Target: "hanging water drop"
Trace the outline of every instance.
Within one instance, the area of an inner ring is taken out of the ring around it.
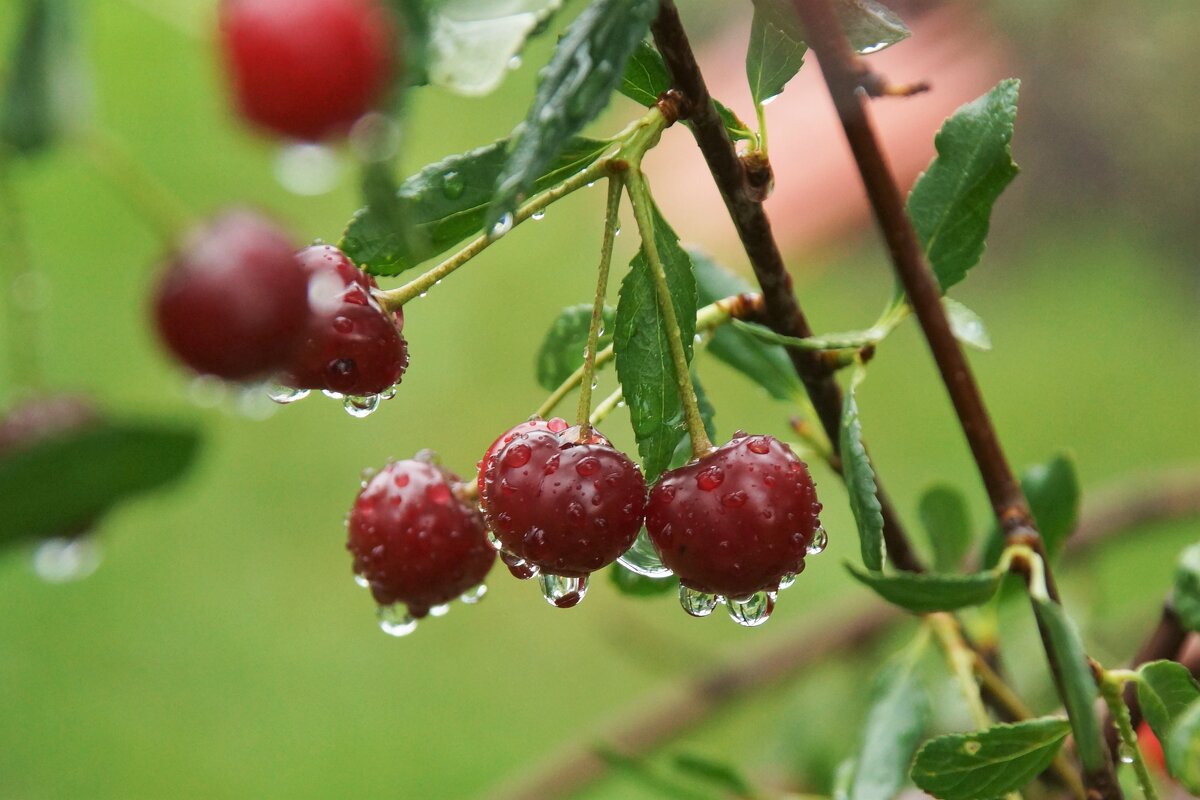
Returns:
[[[347,395],[343,401],[343,407],[350,415],[356,418],[364,418],[370,415],[379,407],[380,396],[377,394],[363,396]]]
[[[502,551],[502,544],[499,539],[493,531],[489,530],[486,533],[487,542],[492,548],[498,552]],[[481,514],[482,512],[482,505],[481,508]]]
[[[531,219],[535,221],[539,221],[544,219],[546,215],[545,209],[540,209],[531,214]]]
[[[286,405],[303,399],[309,396],[311,390],[305,389],[298,389],[275,382],[266,385],[266,393],[271,400],[282,405]]]
[[[378,396],[381,401],[391,400],[397,395],[398,389],[398,385],[394,384],[380,392]]]
[[[437,605],[430,608],[428,613],[432,617],[444,617],[449,611],[450,607],[448,603]]]
[[[514,218],[512,212],[505,212],[491,228],[488,233],[488,238],[493,241],[500,238],[508,233],[512,228],[514,224]]]
[[[780,590],[784,590],[789,588],[794,584],[797,579],[797,573],[786,573],[780,580],[778,588]]]
[[[359,574],[354,574],[354,581],[357,586],[365,589],[370,587],[370,583],[368,579],[364,576]]]
[[[510,553],[504,551],[500,551],[500,558],[513,576],[520,580],[526,580],[537,576],[540,570],[538,566],[531,564],[523,559]]]
[[[630,548],[617,559],[622,566],[635,573],[649,578],[658,579],[669,577],[673,574],[671,570],[664,566],[644,527]]]
[[[1125,742],[1121,742],[1118,751],[1118,758],[1121,763],[1126,764],[1132,764],[1135,760],[1135,753],[1133,748]]]
[[[412,633],[417,628],[417,620],[409,614],[406,606],[402,602],[385,606],[379,606],[377,613],[381,630],[391,636],[402,637]]]
[[[813,538],[807,546],[806,551],[808,555],[817,555],[821,553],[826,549],[828,542],[828,534],[823,526],[818,526],[817,530],[813,533]]]
[[[520,55],[514,55],[507,61],[507,68],[510,70],[515,70],[519,68],[522,64],[522,59]]]
[[[442,189],[443,193],[447,199],[452,200],[459,199],[465,190],[465,180],[461,174],[452,170],[445,173],[442,178]]]
[[[327,390],[322,390],[322,394],[330,399],[339,400],[343,399],[344,395],[338,392]]]
[[[681,584],[679,592],[680,604],[684,611],[695,617],[705,617],[711,614],[718,602],[718,597],[713,594],[704,593]]]
[[[728,612],[733,621],[745,627],[756,627],[765,623],[774,609],[775,601],[775,592],[760,591],[744,598],[728,598]]]
[[[543,574],[539,576],[540,587],[547,602],[558,608],[570,608],[575,606],[583,600],[587,593],[588,577],[568,577],[555,575]]]
[[[47,539],[40,543],[33,555],[32,565],[35,572],[40,579],[49,583],[64,583],[83,579],[92,574],[99,567],[101,560],[101,551],[90,534],[73,538],[59,537]]]
[[[488,590],[486,584],[479,584],[479,585],[463,593],[460,597],[460,601],[466,604],[471,605],[479,603],[485,596]]]

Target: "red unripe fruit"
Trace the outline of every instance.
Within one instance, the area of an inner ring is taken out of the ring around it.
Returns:
[[[506,434],[487,460],[481,497],[486,523],[505,551],[538,568],[545,575],[581,578],[611,563],[631,546],[642,526],[645,503],[645,481],[637,465],[598,434],[579,442],[577,427],[555,432],[548,422],[545,428],[524,423]]]
[[[482,518],[475,508],[459,499],[455,491],[459,478],[431,463],[414,459],[391,463],[373,477],[357,496],[349,517],[347,549],[353,554],[355,572],[366,580],[375,600],[383,607],[403,602],[414,619],[425,616],[432,608],[446,603],[483,582],[497,555],[487,541]]]
[[[159,334],[170,351],[194,371],[236,381],[261,377],[282,367],[294,348],[308,316],[308,276],[299,263],[288,237],[272,223],[251,211],[231,211],[190,233],[168,265],[153,302]]]
[[[392,13],[379,0],[224,0],[220,7],[220,28],[225,64],[240,111],[249,121],[286,137],[314,141],[342,134],[381,99],[392,79],[400,42]]]
[[[760,591],[775,591],[784,576],[802,571],[807,550],[819,527],[819,503],[806,465],[789,448],[773,437],[738,434],[728,443],[689,465],[663,473],[651,491],[647,507],[646,529],[665,566],[671,569],[687,588],[731,598],[742,598]]]

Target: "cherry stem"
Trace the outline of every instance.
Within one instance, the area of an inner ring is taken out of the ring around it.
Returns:
[[[657,248],[649,189],[640,170],[640,163],[636,161],[630,163],[626,179],[626,186],[642,241],[642,246],[655,286],[658,306],[664,321],[680,399],[688,432],[691,438],[693,455],[698,458],[707,455],[713,448],[706,431],[691,377],[687,354],[684,347],[670,288]]]
[[[1102,671],[1099,682],[1100,692],[1107,706],[1125,750],[1133,759],[1132,764],[1145,800],[1158,800],[1157,790],[1138,745],[1137,735],[1133,727],[1130,711],[1123,699],[1123,686],[1128,677],[1126,670]],[[1137,679],[1135,672],[1132,678]]]
[[[4,259],[0,272],[4,280],[0,292],[5,299],[5,313],[8,330],[8,348],[9,368],[13,386],[38,388],[44,385],[39,358],[39,323],[36,305],[37,298],[23,297],[17,282],[37,278],[39,274],[30,247],[19,200],[11,183],[10,162],[6,153],[0,153],[0,212],[10,256]]]
[[[591,431],[590,416],[596,355],[602,324],[614,243],[619,222],[618,215],[624,179],[618,174],[609,178],[604,228],[596,290],[584,355],[583,370],[577,415],[581,441],[588,441]]]
[[[121,196],[132,209],[166,242],[175,242],[194,223],[194,214],[166,185],[143,166],[128,150],[120,140],[104,131],[92,128],[79,139],[81,147],[97,171]]]

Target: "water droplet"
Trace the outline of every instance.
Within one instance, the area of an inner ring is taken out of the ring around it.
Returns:
[[[488,233],[489,239],[493,241],[500,238],[508,233],[513,228],[514,222],[514,218],[512,212],[505,212],[491,228]]]
[[[722,484],[725,476],[721,467],[717,465],[713,465],[706,468],[699,473],[696,478],[697,487],[705,491],[712,491]]]
[[[307,143],[284,146],[275,157],[273,171],[277,182],[286,190],[299,196],[316,196],[328,193],[337,187],[343,175],[343,167],[335,151],[323,145]]]
[[[821,553],[826,549],[828,542],[828,532],[820,525],[813,534],[813,538],[807,546],[806,551],[808,555],[817,555]]]
[[[520,55],[514,55],[507,61],[507,68],[510,70],[515,70],[519,68],[522,64],[522,59]]]
[[[545,209],[541,209],[536,211],[531,214],[531,219],[535,221],[540,221],[544,219],[546,215]]]
[[[1135,760],[1135,754],[1133,749],[1126,742],[1121,742],[1118,751],[1118,758],[1121,763],[1126,764],[1132,764]]]
[[[378,396],[381,401],[391,400],[397,395],[398,389],[397,385],[394,384],[381,391]]]
[[[586,184],[587,188],[592,188],[594,187],[596,183],[595,181],[591,181]]]
[[[884,41],[875,43],[859,48],[857,52],[861,55],[868,55],[881,50],[888,46],[890,42]]]
[[[622,229],[620,225],[617,225],[614,230],[613,233],[614,237],[619,236],[620,236],[621,232]]]
[[[72,538],[60,537],[46,539],[39,544],[33,555],[32,564],[34,571],[40,579],[49,583],[64,583],[83,579],[92,574],[99,567],[101,560],[101,552],[91,535]]]
[[[303,399],[310,395],[310,390],[306,389],[300,389],[273,382],[266,385],[266,390],[267,396],[274,402],[284,405],[289,404]]]
[[[322,394],[327,397],[331,399],[338,400],[343,399],[344,395],[341,394],[341,393],[330,390],[322,390]]]
[[[797,573],[786,573],[779,581],[778,590],[784,590],[790,588],[797,581]]]
[[[486,585],[481,583],[477,586],[464,592],[460,597],[460,601],[466,604],[471,605],[479,603],[487,593],[488,590]]]
[[[589,477],[596,474],[601,468],[599,460],[591,455],[581,460],[576,466],[576,472],[583,477]]]
[[[432,606],[429,610],[428,614],[432,617],[443,617],[449,612],[450,608],[449,603]]]
[[[760,591],[744,598],[728,598],[728,612],[730,616],[737,624],[747,627],[755,627],[765,623],[774,609],[775,601],[775,592]]]
[[[748,498],[746,492],[739,490],[727,494],[722,497],[722,505],[727,508],[734,509],[743,507],[746,503]]]
[[[487,541],[492,548],[498,552],[502,551],[502,544],[496,534],[489,529],[486,534]]]
[[[454,200],[462,196],[465,189],[465,180],[459,172],[451,170],[444,174],[442,180],[442,187],[443,193],[447,199]]]
[[[713,594],[704,593],[681,584],[679,592],[680,604],[684,611],[695,617],[705,617],[711,614],[718,601],[718,597]]]
[[[627,569],[637,574],[647,577],[656,579],[669,577],[673,574],[671,570],[664,566],[644,527],[631,547],[622,555],[618,558],[618,562]]]
[[[396,637],[403,637],[415,631],[418,621],[410,615],[406,606],[402,602],[386,606],[379,606],[377,612],[380,628],[389,635]]]
[[[763,455],[769,453],[770,447],[768,440],[764,437],[755,437],[750,439],[747,445],[748,449],[757,454]]]
[[[357,586],[365,589],[370,587],[370,583],[368,579],[364,576],[355,573],[354,577],[354,581]]]
[[[547,602],[559,608],[570,608],[575,606],[583,600],[587,593],[588,577],[571,577],[543,574],[539,578],[540,587]]]
[[[532,453],[531,448],[524,444],[516,444],[504,454],[502,461],[503,465],[510,468],[518,468],[525,465],[530,461]]]
[[[526,561],[519,557],[504,551],[500,551],[500,557],[512,575],[520,580],[526,580],[536,576],[540,571],[539,567]]]
[[[364,418],[370,415],[379,407],[380,396],[377,394],[363,396],[347,395],[343,401],[343,407],[350,415],[356,418]]]

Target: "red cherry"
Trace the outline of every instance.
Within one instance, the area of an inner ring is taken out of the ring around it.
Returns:
[[[521,423],[507,431],[495,440],[477,464],[477,486],[479,497],[483,495],[485,471],[495,453],[499,448],[511,441],[515,435],[536,430],[548,430],[554,433],[562,433],[570,427],[565,420],[556,417],[549,420],[544,420],[537,418]]]
[[[682,585],[695,591],[738,599],[763,591],[776,591],[784,575],[802,572],[806,551],[818,530],[820,505],[806,465],[785,445],[773,437],[738,434],[732,441],[691,464],[663,473],[649,494],[646,523],[647,531],[664,564],[678,575]]]
[[[220,9],[220,26],[225,63],[241,113],[257,125],[288,137],[313,141],[341,134],[381,99],[392,78],[400,41],[392,13],[379,0],[223,0]]]
[[[356,499],[349,516],[347,549],[353,554],[354,572],[366,581],[375,600],[382,608],[404,603],[410,616],[417,619],[482,583],[495,560],[495,552],[487,542],[483,522],[477,510],[459,499],[454,489],[460,484],[458,477],[426,461],[413,459],[391,463],[369,480]]]
[[[159,335],[175,356],[195,371],[231,380],[255,379],[280,368],[295,347],[308,315],[308,276],[295,257],[294,247],[277,227],[259,215],[246,211],[232,211],[218,217],[188,236],[163,275],[153,303]]]
[[[579,442],[577,427],[558,431],[527,423],[508,432],[487,458],[481,499],[486,521],[506,555],[521,560],[549,577],[582,578],[614,561],[630,547],[641,528],[645,503],[645,482],[637,465],[598,434]],[[564,608],[579,601],[582,592],[574,591],[551,599]]]
[[[1164,753],[1161,743],[1146,721],[1142,721],[1136,731],[1138,745],[1146,762],[1154,767],[1161,773],[1166,774],[1166,765]]]

